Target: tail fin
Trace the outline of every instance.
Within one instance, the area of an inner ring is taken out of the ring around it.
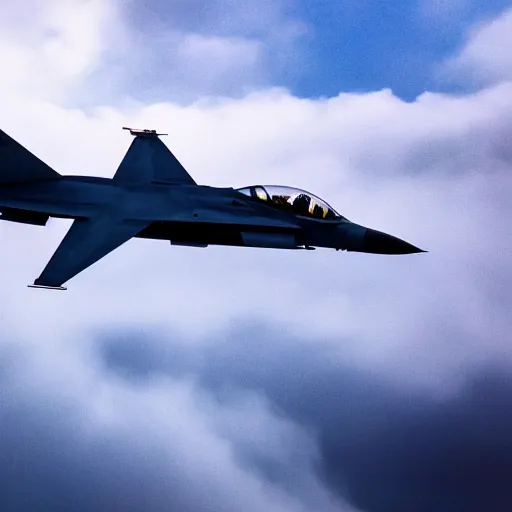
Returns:
[[[58,179],[61,175],[54,170],[18,143],[4,132],[0,129],[0,183],[11,183],[42,180]]]

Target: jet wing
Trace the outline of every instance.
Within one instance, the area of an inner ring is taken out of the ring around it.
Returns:
[[[64,238],[38,279],[29,287],[37,287],[63,289],[62,284],[78,274],[126,242],[137,234],[151,222],[146,221],[130,220],[119,218],[111,213],[105,212],[95,217],[75,220]]]
[[[177,184],[196,185],[196,183],[169,149],[159,138],[157,133],[153,130],[136,130],[127,128],[135,138],[113,177],[114,183],[132,185],[151,183]]]

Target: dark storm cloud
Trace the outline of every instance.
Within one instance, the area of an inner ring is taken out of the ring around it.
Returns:
[[[277,329],[269,329],[257,324],[247,324],[244,329],[234,329],[226,340],[218,339],[199,351],[165,338],[156,343],[149,343],[142,337],[109,336],[103,339],[101,346],[107,366],[129,380],[142,381],[152,375],[163,373],[179,377],[192,376],[200,381],[202,386],[221,400],[227,400],[240,389],[256,391],[269,399],[276,414],[289,418],[317,433],[321,454],[319,473],[331,490],[348,499],[361,510],[372,512],[475,511],[512,509],[512,492],[509,485],[512,478],[512,377],[506,369],[495,366],[476,368],[468,373],[460,388],[439,394],[414,386],[397,385],[367,367],[354,365],[348,358],[344,360],[325,345],[298,342]],[[280,467],[278,474],[251,453],[252,447],[237,447],[241,456],[270,479],[282,478],[290,468]]]
[[[159,378],[152,370],[159,356],[158,339],[141,334],[121,339],[131,347],[139,340],[156,346],[138,354],[142,357],[131,372],[140,375],[136,380],[125,375],[120,379],[109,365],[106,370],[96,346],[91,351],[80,349],[74,339],[68,347],[38,349],[3,341],[0,345],[5,368],[0,365],[0,511],[95,510],[100,512],[116,510],[131,511],[245,511],[294,512],[326,510],[327,491],[311,472],[311,465],[316,453],[314,444],[300,428],[269,413],[260,397],[243,391],[241,387],[224,400],[213,400],[211,394],[196,389],[185,376]],[[111,341],[99,345],[107,350]],[[128,356],[123,367],[132,365]]]
[[[188,494],[187,485],[182,476],[170,474],[166,469],[166,460],[156,443],[135,436],[137,419],[125,428],[97,437],[85,420],[86,412],[80,409],[80,404],[64,398],[68,390],[63,389],[52,397],[38,395],[37,390],[27,395],[20,391],[25,385],[0,372],[1,399],[0,407],[0,510],[8,512],[63,510],[90,511],[122,510],[127,511],[154,510],[170,510],[168,505],[173,504],[175,510],[184,510],[195,505],[198,510],[206,510],[203,497]]]

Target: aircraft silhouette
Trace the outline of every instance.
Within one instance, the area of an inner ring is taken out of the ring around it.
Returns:
[[[259,185],[237,189],[209,187],[197,184],[159,137],[157,131],[126,128],[135,138],[112,178],[60,175],[0,129],[0,220],[44,226],[50,217],[75,220],[41,274],[30,287],[64,290],[63,284],[126,242],[133,237],[168,240],[171,244],[201,247],[220,245],[289,249],[310,249],[320,247],[379,254],[405,254],[425,252],[406,242],[390,235],[350,222],[321,199],[305,191],[289,187]]]

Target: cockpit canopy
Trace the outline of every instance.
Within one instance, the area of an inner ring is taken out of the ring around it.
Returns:
[[[239,189],[237,191],[250,197],[266,202],[279,209],[293,213],[296,215],[304,216],[321,220],[338,220],[345,219],[323,200],[304,190],[283,186],[262,186],[258,185]]]

